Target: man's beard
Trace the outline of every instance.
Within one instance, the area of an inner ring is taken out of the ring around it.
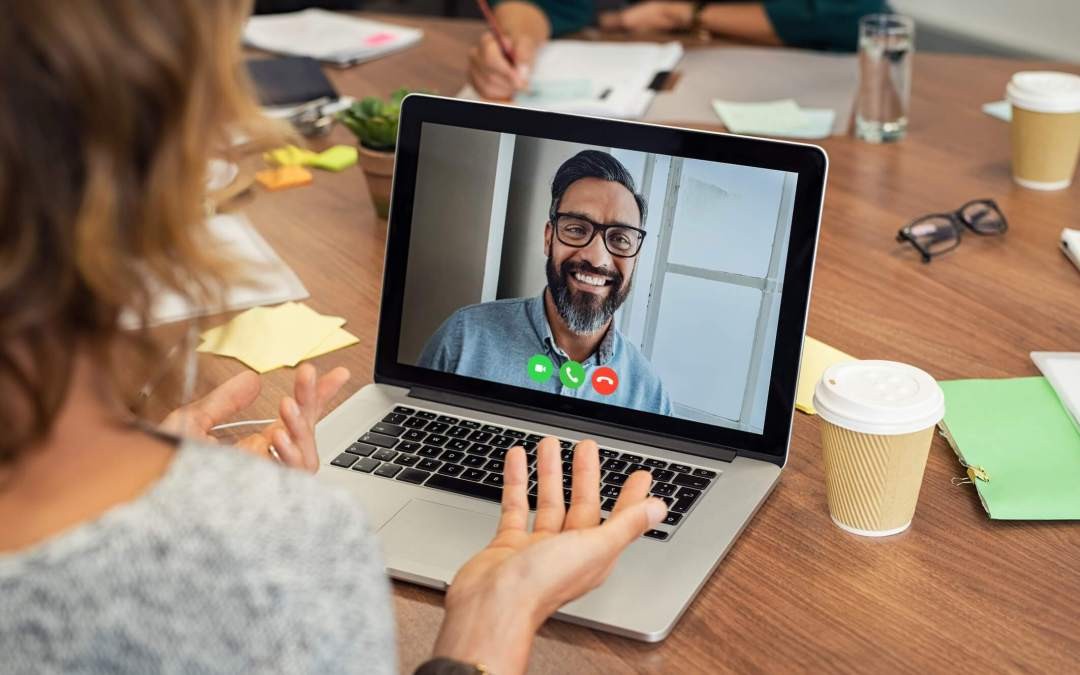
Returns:
[[[624,276],[617,270],[608,270],[595,267],[583,261],[575,262],[571,260],[564,261],[557,271],[550,255],[546,265],[546,272],[548,283],[555,306],[566,325],[573,333],[581,335],[592,334],[604,327],[625,300],[630,291],[630,282],[623,288]],[[575,290],[570,288],[570,277],[574,272],[611,279],[607,294],[603,296]]]

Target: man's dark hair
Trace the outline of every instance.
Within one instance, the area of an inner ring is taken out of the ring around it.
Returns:
[[[633,194],[639,210],[640,218],[639,226],[644,228],[647,211],[647,203],[643,195],[636,193],[633,179],[626,167],[609,153],[596,150],[583,150],[564,162],[555,173],[551,188],[551,204],[549,214],[550,221],[554,224],[562,196],[572,183],[585,178],[598,178],[603,180],[616,182],[624,186]]]

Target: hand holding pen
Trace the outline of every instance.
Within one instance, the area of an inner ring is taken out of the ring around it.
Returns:
[[[506,36],[500,28],[486,0],[478,0],[478,4],[487,21],[490,31],[482,36],[478,45],[469,51],[469,80],[478,93],[485,98],[508,101],[516,93],[528,87],[531,66],[535,58],[537,43],[527,35]]]

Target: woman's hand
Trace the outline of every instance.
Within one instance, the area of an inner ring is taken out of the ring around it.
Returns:
[[[601,29],[609,31],[622,31],[634,33],[669,32],[690,29],[694,18],[694,2],[675,2],[651,0],[647,2],[641,2],[622,10],[601,13],[598,22]]]
[[[479,44],[469,51],[468,74],[469,81],[477,92],[484,98],[495,100],[509,100],[519,91],[528,87],[532,67],[535,60],[537,44],[529,35],[518,35],[507,38],[509,49],[516,63],[512,64],[504,57],[497,38],[489,32],[481,37]]]
[[[240,440],[236,446],[265,458],[272,457],[269,449],[272,444],[280,460],[288,466],[312,472],[317,471],[319,464],[314,434],[314,426],[321,417],[327,404],[337,393],[350,376],[347,369],[338,367],[319,378],[313,365],[305,364],[296,369],[293,397],[283,397],[279,405],[279,418],[263,429]],[[205,441],[214,441],[211,430],[248,407],[257,399],[261,389],[261,379],[254,373],[247,371],[231,378],[204,397],[171,412],[160,425],[161,430],[174,434]]]
[[[463,566],[452,582],[446,597],[446,614],[433,654],[466,662],[481,663],[501,675],[524,672],[533,636],[545,620],[564,604],[599,586],[612,570],[620,553],[641,535],[664,519],[667,511],[664,501],[647,497],[652,478],[648,472],[638,471],[626,480],[611,516],[600,525],[600,469],[597,445],[591,441],[580,442],[574,451],[571,506],[564,508],[560,449],[556,439],[546,438],[538,446],[538,501],[532,532],[528,531],[528,471],[524,449],[515,446],[506,455],[501,519],[493,541]]]

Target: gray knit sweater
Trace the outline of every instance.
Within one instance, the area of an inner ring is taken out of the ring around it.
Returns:
[[[183,443],[165,475],[144,495],[25,551],[0,556],[0,673],[330,673],[343,672],[388,673],[395,671],[395,646],[387,580],[375,542],[356,503],[309,477],[226,447],[209,447]]]

